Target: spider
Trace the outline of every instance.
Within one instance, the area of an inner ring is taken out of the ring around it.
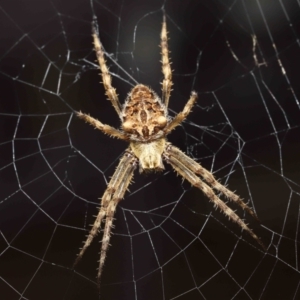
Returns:
[[[111,76],[106,65],[103,48],[101,44],[95,22],[93,22],[92,31],[94,46],[101,73],[106,95],[111,102],[122,122],[121,130],[102,123],[89,115],[77,111],[77,116],[104,133],[122,140],[129,142],[129,146],[122,157],[102,197],[101,205],[98,214],[86,240],[77,257],[74,265],[76,265],[100,230],[102,221],[105,223],[102,241],[99,265],[97,277],[99,284],[109,244],[114,215],[118,204],[124,196],[133,176],[134,171],[138,166],[140,173],[164,170],[163,161],[171,165],[175,171],[194,186],[201,190],[229,219],[236,223],[247,232],[265,249],[264,245],[255,233],[246,225],[242,219],[217,196],[213,190],[222,194],[230,200],[236,203],[253,217],[257,219],[255,213],[242,201],[240,197],[217,181],[211,173],[166,140],[166,136],[186,118],[190,112],[197,99],[197,93],[193,91],[183,110],[172,119],[168,115],[167,109],[172,85],[172,73],[169,58],[166,18],[164,15],[162,24],[161,37],[162,72],[164,76],[162,83],[162,99],[148,86],[141,84],[134,86],[128,95],[123,106],[119,102],[117,94],[111,83]]]

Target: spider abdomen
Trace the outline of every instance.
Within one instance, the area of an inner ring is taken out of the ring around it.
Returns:
[[[133,152],[135,155],[139,160],[139,169],[140,173],[144,172],[161,171],[165,168],[164,167],[162,160],[162,154],[165,148],[166,142],[167,141],[163,138],[147,143],[133,142],[130,143],[130,147]]]
[[[133,140],[149,141],[160,131],[166,126],[168,121],[167,114],[167,110],[165,106],[155,92],[148,87],[142,84],[138,84],[132,89],[127,98],[125,102],[124,107],[122,111],[123,122],[122,127],[125,132],[133,135]]]

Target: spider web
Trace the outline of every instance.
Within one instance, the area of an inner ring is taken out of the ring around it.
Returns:
[[[1,94],[0,111],[1,133],[0,148],[0,218],[1,222],[0,279],[1,299],[123,299],[300,299],[298,261],[300,205],[299,154],[300,149],[299,58],[299,1],[232,0],[228,1],[83,1],[16,1],[2,2],[0,6],[1,34],[0,58]],[[113,140],[74,117],[74,111],[82,110],[105,123],[118,127],[119,120],[109,101],[105,100],[92,46],[91,21],[96,16],[111,73],[121,101],[136,83],[145,83],[160,93],[161,71],[159,41],[163,10],[167,13],[174,86],[169,109],[171,117],[183,108],[192,90],[198,91],[199,101],[187,120],[169,136],[169,140],[213,173],[223,184],[236,191],[255,210],[262,224],[257,223],[238,209],[238,213],[269,248],[266,253],[247,234],[217,211],[204,195],[177,176],[168,165],[162,174],[139,175],[136,171],[134,182],[117,209],[111,244],[102,277],[100,297],[96,282],[101,234],[94,241],[74,271],[72,265],[98,210],[99,200],[126,146],[122,141]]]

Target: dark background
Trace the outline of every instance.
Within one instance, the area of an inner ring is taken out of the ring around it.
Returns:
[[[74,116],[75,111],[81,110],[115,127],[119,127],[119,120],[109,101],[105,100],[92,46],[91,23],[93,16],[97,17],[101,41],[109,55],[107,60],[121,103],[135,83],[145,83],[160,93],[161,72],[159,40],[163,11],[166,12],[174,82],[169,108],[171,117],[182,109],[193,89],[199,93],[198,103],[186,122],[169,136],[169,140],[198,161],[243,198],[254,208],[261,222],[257,223],[241,211],[237,211],[268,247],[266,254],[246,233],[215,210],[202,193],[181,180],[168,166],[163,174],[137,175],[116,212],[115,226],[101,282],[100,299],[299,299],[298,238],[299,220],[300,117],[299,110],[299,4],[295,1],[93,1],[82,0],[68,1],[16,1],[0,3],[0,124],[1,128],[0,141],[0,287],[1,299],[99,299],[96,278],[101,236],[97,237],[75,270],[71,267],[97,212],[99,201],[126,145],[97,131]],[[253,34],[257,36],[257,44],[253,53]],[[259,63],[255,64],[254,53]]]

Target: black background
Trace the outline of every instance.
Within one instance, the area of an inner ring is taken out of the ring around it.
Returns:
[[[118,161],[126,146],[123,142],[109,138],[76,118],[72,113],[81,110],[117,128],[120,122],[110,102],[106,101],[96,66],[91,37],[91,23],[93,16],[97,17],[101,41],[111,57],[107,59],[121,102],[136,83],[145,83],[160,93],[161,73],[159,39],[163,10],[167,16],[174,85],[169,107],[171,117],[182,109],[192,90],[199,92],[198,103],[186,122],[169,136],[169,140],[214,172],[223,184],[227,184],[253,206],[261,222],[261,226],[238,210],[269,249],[266,253],[248,236],[213,208],[203,194],[184,182],[167,166],[164,173],[139,176],[137,171],[134,181],[116,213],[114,233],[102,277],[100,299],[300,299],[298,265],[300,116],[299,111],[299,6],[296,1],[97,1],[16,1],[0,3],[0,76],[1,84],[0,117],[1,131],[0,138],[0,220],[1,224],[0,255],[0,283],[1,299],[99,299],[95,277],[99,256],[99,236],[74,271],[72,265],[97,211],[97,204]],[[252,34],[257,36],[256,56],[260,65],[255,65]]]

